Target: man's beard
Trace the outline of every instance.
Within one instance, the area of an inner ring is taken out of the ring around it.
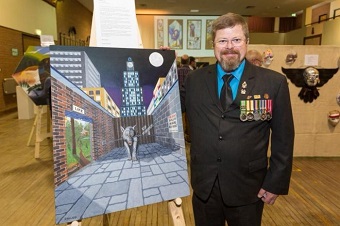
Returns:
[[[235,50],[225,50],[220,52],[220,64],[224,70],[224,71],[229,72],[234,70],[237,69],[241,62],[240,57],[240,52]],[[227,54],[237,54],[237,56],[231,56],[233,57],[228,56],[227,58],[222,56]]]

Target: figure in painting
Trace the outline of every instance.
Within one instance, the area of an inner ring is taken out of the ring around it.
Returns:
[[[135,161],[139,160],[137,158],[137,147],[138,139],[135,130],[135,126],[129,126],[125,128],[121,126],[121,130],[123,134],[123,139],[126,150],[129,157],[129,160]]]

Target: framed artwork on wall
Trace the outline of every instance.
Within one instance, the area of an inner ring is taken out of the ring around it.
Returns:
[[[321,45],[321,41],[322,35],[320,34],[321,35],[317,35],[306,37],[304,37],[304,39],[303,44],[306,45]]]
[[[175,19],[168,19],[168,46],[172,49],[183,49],[183,20]]]
[[[163,46],[164,44],[164,20],[162,19],[157,19],[157,32],[156,30],[157,34],[157,47]]]
[[[202,20],[187,20],[187,49],[193,49],[200,50],[201,48],[201,32]]]
[[[213,49],[213,42],[211,34],[212,26],[212,22],[213,24],[214,19],[210,20],[206,20],[206,38],[205,49]]]
[[[196,57],[203,56],[214,56],[213,52],[213,48],[211,34],[211,26],[213,22],[218,16],[206,16],[198,18],[193,16],[154,16],[154,31],[153,35],[154,39],[154,47],[159,48],[162,46],[166,46],[171,49],[175,50],[178,55],[188,54]]]

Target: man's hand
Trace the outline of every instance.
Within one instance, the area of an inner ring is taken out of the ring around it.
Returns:
[[[163,50],[170,50],[170,47],[166,46],[160,46],[160,49]]]
[[[261,198],[262,201],[267,204],[272,205],[273,205],[276,199],[279,195],[274,194],[267,191],[262,188],[261,188],[258,194],[258,198]]]

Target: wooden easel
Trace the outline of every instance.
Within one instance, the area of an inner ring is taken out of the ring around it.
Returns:
[[[103,216],[103,226],[109,226],[110,218],[110,214],[105,214],[101,215]],[[81,226],[81,220],[77,220],[79,221],[75,221],[67,223],[67,226]]]
[[[168,209],[172,217],[173,223],[174,226],[183,226],[187,225],[185,223],[183,211],[181,206],[182,204],[182,200],[181,198],[177,198],[168,202]],[[110,224],[110,214],[103,214],[103,226],[109,226]],[[67,223],[67,226],[81,226],[81,220],[77,221],[75,221]]]
[[[173,224],[176,226],[186,226],[184,216],[182,208],[182,200],[181,198],[177,198],[173,200],[168,202],[168,208],[173,220]]]
[[[39,105],[38,107],[37,105],[36,115],[29,137],[27,144],[27,146],[30,146],[34,131],[35,129],[35,136],[36,134],[35,141],[35,158],[39,158],[40,154],[40,143],[46,139],[47,138],[52,137],[51,128],[50,111],[48,107],[47,110],[47,130],[46,132],[42,132],[42,119],[43,109],[43,105]]]

